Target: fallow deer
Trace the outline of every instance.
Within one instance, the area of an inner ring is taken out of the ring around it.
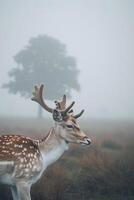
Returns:
[[[35,91],[34,89],[32,100],[40,104],[44,109],[52,114],[55,124],[51,129],[45,138],[41,140],[35,140],[31,138],[23,136],[17,135],[1,135],[0,138],[0,183],[9,185],[11,187],[12,195],[14,200],[31,200],[30,193],[30,189],[33,183],[35,183],[41,176],[44,171],[47,167],[58,159],[68,148],[69,143],[73,143],[89,145],[91,141],[81,129],[79,125],[75,120],[80,117],[84,111],[83,109],[79,114],[73,115],[72,111],[71,109],[75,102],[73,102],[66,108],[66,96],[64,95],[61,102],[55,101],[57,107],[53,109],[48,106],[43,99],[42,92],[43,94],[43,85],[40,86],[35,86]]]

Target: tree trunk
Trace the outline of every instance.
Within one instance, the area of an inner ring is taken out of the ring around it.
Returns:
[[[42,112],[42,108],[39,104],[38,109],[38,118],[42,119],[41,118],[43,117]]]

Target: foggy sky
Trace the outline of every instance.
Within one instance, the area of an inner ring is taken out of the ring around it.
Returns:
[[[0,0],[0,86],[4,83],[9,81],[8,72],[16,65],[13,60],[13,56],[25,46],[30,38],[38,36],[40,34],[47,34],[56,38],[67,45],[68,54],[76,57],[78,67],[81,72],[79,78],[81,89],[80,93],[72,92],[73,98],[76,102],[75,110],[79,112],[79,109],[86,108],[85,116],[93,117],[124,118],[134,118],[134,44],[134,0],[48,0],[11,0]],[[29,99],[25,99],[17,95],[9,95],[7,91],[0,88],[0,116],[36,116],[37,112],[37,105]]]

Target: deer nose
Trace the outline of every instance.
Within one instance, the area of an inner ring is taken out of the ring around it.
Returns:
[[[85,137],[84,139],[87,145],[90,145],[91,144],[91,140],[89,138]]]
[[[88,145],[92,144],[91,143],[91,141],[88,137],[87,139]]]

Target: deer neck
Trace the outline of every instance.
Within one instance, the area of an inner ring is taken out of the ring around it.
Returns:
[[[39,148],[43,158],[44,168],[45,168],[49,165],[56,161],[64,152],[65,151],[68,149],[68,146],[64,139],[60,138],[57,133],[57,131],[61,131],[56,127],[55,127],[51,129],[46,138],[42,140],[39,144]]]

